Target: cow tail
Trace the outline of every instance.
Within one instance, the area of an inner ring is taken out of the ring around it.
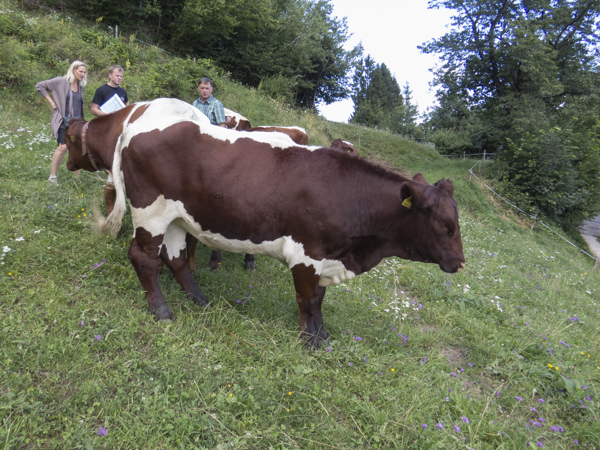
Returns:
[[[114,207],[110,214],[106,218],[101,214],[96,214],[97,220],[97,229],[103,234],[108,234],[114,238],[121,228],[122,224],[122,219],[126,210],[126,205],[124,183],[123,175],[120,168],[121,163],[120,136],[117,142],[113,160],[112,174],[116,196]]]

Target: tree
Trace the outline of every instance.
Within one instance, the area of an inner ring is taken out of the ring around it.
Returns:
[[[405,108],[400,88],[395,78],[385,64],[376,64],[369,54],[365,59],[359,62],[356,67],[353,79],[353,86],[354,92],[352,97],[354,104],[354,112],[349,122],[374,127],[385,128],[398,133],[403,132]]]
[[[435,73],[435,82],[440,88],[438,95],[446,111],[437,115],[440,120],[459,99],[469,110],[469,119],[461,125],[468,124],[468,143],[481,149],[499,152],[499,179],[506,187],[515,183],[532,167],[548,168],[548,155],[530,150],[540,144],[556,150],[551,152],[561,163],[553,167],[554,181],[537,178],[536,188],[530,183],[520,185],[532,209],[537,208],[557,221],[570,225],[600,209],[600,195],[586,196],[577,181],[583,176],[581,161],[597,164],[594,153],[598,151],[596,131],[590,133],[581,127],[580,122],[595,123],[598,117],[597,94],[599,85],[597,50],[600,38],[596,24],[600,15],[600,0],[430,0],[430,7],[454,9],[453,29],[441,38],[432,40],[420,48],[427,53],[438,53],[443,63]],[[597,193],[600,181],[585,176],[587,192]],[[439,128],[445,121],[437,120],[434,126]],[[560,203],[565,207],[556,208],[549,206]],[[565,203],[561,200],[568,197],[572,201]],[[526,154],[527,158],[514,156]]]
[[[186,0],[177,26],[170,43],[178,53],[186,53],[212,59],[239,81],[253,87],[261,85],[282,85],[281,80],[287,81],[290,96],[299,107],[313,108],[318,99],[329,104],[348,95],[348,84],[347,74],[354,63],[358,50],[346,51],[343,47],[349,36],[346,22],[332,17],[332,7],[329,0],[230,0],[226,1]]]

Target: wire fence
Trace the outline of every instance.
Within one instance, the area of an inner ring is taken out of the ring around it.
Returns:
[[[510,201],[503,197],[474,173],[473,169],[479,165],[481,171],[481,160],[469,169],[469,180],[470,182],[472,177],[476,178],[480,183],[500,199],[512,207],[533,220],[531,227],[533,229],[536,223],[540,224],[553,234],[560,238],[579,250],[586,255],[595,260],[594,269],[596,269],[600,261],[600,257],[592,255],[560,234],[548,225],[538,219],[538,215],[534,216],[528,213]]]

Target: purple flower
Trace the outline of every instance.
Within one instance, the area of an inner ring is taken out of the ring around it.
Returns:
[[[427,357],[423,357],[422,362],[423,363],[425,363],[427,361]]]
[[[331,352],[331,348],[329,347],[326,348],[327,352]]]
[[[85,322],[83,321],[81,321],[80,324],[81,326],[85,326]]]
[[[428,428],[428,425],[426,424],[422,424],[422,428],[424,429]]]
[[[95,338],[97,340],[101,340],[102,338],[102,336],[100,335],[96,335]]]
[[[351,366],[352,368],[353,365],[350,361],[349,366]]]
[[[466,364],[470,367],[472,367],[474,366],[470,363],[468,363]]]
[[[523,399],[521,397],[517,396],[514,397],[519,401],[523,401]]]
[[[538,447],[544,447],[543,443],[539,441],[535,442],[537,443]]]
[[[422,304],[420,303],[419,302],[418,307],[419,310],[423,308]]]
[[[571,346],[563,341],[561,340],[559,340],[559,343],[569,348],[571,348]]]
[[[454,377],[457,377],[457,375],[453,372],[449,373]]]
[[[461,431],[458,425],[454,425],[454,428],[455,432],[459,433]]]
[[[582,387],[580,388],[585,390],[588,388],[584,385],[579,386]]]
[[[437,428],[441,430],[445,429],[444,428],[442,424],[438,422],[436,425]]]
[[[358,341],[362,341],[362,338],[358,336],[354,338]]]
[[[446,402],[449,402],[449,397],[447,397],[445,398]]]
[[[545,403],[545,400],[540,398],[539,400],[538,398],[538,402],[541,403]]]
[[[470,424],[470,420],[466,417],[462,417],[463,422],[466,422],[464,423]]]
[[[579,443],[579,442],[576,438],[574,441],[574,444],[578,445]]]
[[[534,408],[532,407],[529,409],[533,412],[537,412],[538,411]]]
[[[555,426],[551,426],[551,430],[556,432],[560,431],[557,429],[559,428]]]
[[[107,436],[107,429],[101,426],[100,426],[98,430],[99,437],[100,436]]]
[[[496,397],[500,397],[500,395],[499,391],[496,391],[495,394]]]

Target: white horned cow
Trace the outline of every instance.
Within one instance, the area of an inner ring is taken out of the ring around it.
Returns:
[[[172,272],[190,299],[200,306],[207,306],[207,300],[188,269],[185,255],[187,232],[208,246],[220,250],[272,256],[290,268],[300,311],[300,332],[305,345],[316,347],[328,337],[322,320],[321,307],[327,286],[350,279],[376,266],[383,258],[394,256],[415,261],[435,263],[445,272],[457,272],[465,266],[457,209],[452,181],[443,179],[431,186],[420,173],[408,179],[359,158],[351,157],[338,150],[300,146],[273,133],[238,132],[175,116],[163,116],[145,120],[143,113],[134,120],[130,118],[115,147],[108,146],[106,139],[114,127],[123,129],[123,118],[110,114],[87,123],[76,119],[67,130],[65,139],[69,151],[68,170],[96,170],[91,163],[92,157],[97,167],[112,170],[117,196],[114,209],[106,219],[105,228],[115,230],[120,227],[127,195],[132,217],[134,232],[128,255],[141,282],[150,309],[159,320],[174,318],[157,283],[161,259]],[[128,106],[121,114],[126,117],[135,106]]]

